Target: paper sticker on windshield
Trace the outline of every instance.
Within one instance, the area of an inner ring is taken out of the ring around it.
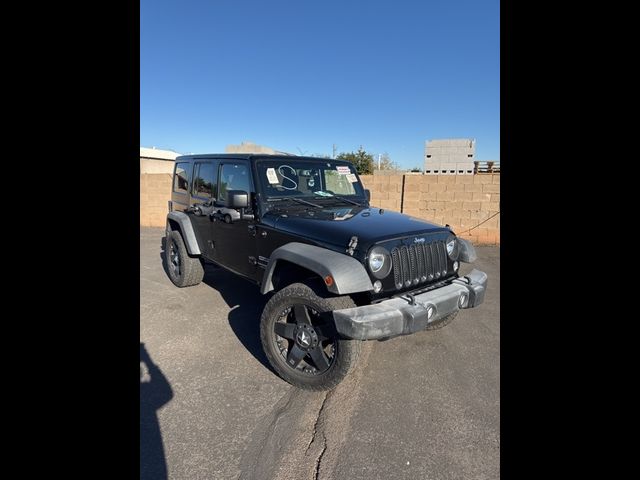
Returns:
[[[278,184],[279,182],[275,169],[276,168],[268,168],[266,172],[268,180],[270,184]]]
[[[343,175],[347,175],[350,174],[350,168],[347,166],[337,166],[336,168],[339,174]]]
[[[357,182],[357,178],[355,174],[350,173],[348,174],[347,174],[345,178],[351,183],[353,183]]]

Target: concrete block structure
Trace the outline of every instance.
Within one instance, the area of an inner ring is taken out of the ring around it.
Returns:
[[[425,174],[430,175],[472,175],[474,172],[475,148],[475,139],[433,139],[425,142]]]
[[[377,207],[386,208],[444,225],[449,224],[456,234],[479,245],[500,244],[500,173],[473,174],[429,174],[393,172],[385,175],[360,175],[363,185],[371,191],[371,204]],[[164,227],[168,210],[168,202],[171,198],[172,180],[174,160],[178,153],[154,149],[140,148],[140,226]]]
[[[140,147],[140,174],[161,174],[165,173],[172,174],[173,172],[174,161],[177,156],[181,155],[180,153],[168,150],[157,149],[154,147],[150,148]]]
[[[237,145],[230,144],[225,147],[225,153],[251,153],[274,154],[279,153],[275,149],[265,146],[256,144],[252,142],[248,141],[244,141]]]
[[[166,217],[168,210],[168,201],[171,197],[171,184],[175,158],[182,154],[175,152],[161,149],[140,147],[140,226],[148,226],[161,227],[165,225]]]
[[[500,244],[500,174],[468,175],[412,175],[360,175],[363,185],[371,191],[371,205],[378,207],[399,211],[412,216],[443,225],[448,224],[452,227],[455,233],[477,245]]]

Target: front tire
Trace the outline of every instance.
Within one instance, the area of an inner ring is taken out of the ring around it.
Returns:
[[[165,264],[168,275],[173,284],[181,288],[196,285],[200,283],[204,276],[204,268],[200,258],[189,256],[185,243],[180,232],[175,230],[168,233],[166,239],[165,256]]]
[[[339,338],[331,320],[324,313],[339,309],[354,307],[355,303],[349,296],[331,297],[319,293],[306,284],[296,283],[284,288],[275,294],[266,304],[261,317],[261,339],[264,351],[271,365],[284,380],[299,388],[309,390],[329,390],[338,385],[355,365],[361,349],[361,342]]]

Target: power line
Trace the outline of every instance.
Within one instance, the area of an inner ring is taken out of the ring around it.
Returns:
[[[459,236],[463,234],[467,233],[483,224],[500,213],[500,211],[497,212],[478,224],[473,227],[472,227],[465,231],[457,234]]]

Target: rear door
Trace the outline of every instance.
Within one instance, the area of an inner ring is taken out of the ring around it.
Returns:
[[[217,195],[218,171],[218,162],[214,160],[195,160],[193,170],[193,179],[191,188],[190,207],[187,212],[191,219],[201,251],[208,258],[214,259],[213,236],[213,218],[212,214],[214,209],[213,203]]]

